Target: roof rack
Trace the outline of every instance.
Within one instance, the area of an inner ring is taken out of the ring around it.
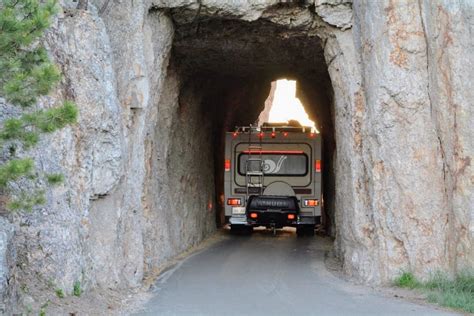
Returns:
[[[302,127],[302,126],[298,121],[294,120],[290,120],[286,122],[264,122],[262,125],[262,126],[267,127],[278,127],[285,126],[298,127]]]
[[[313,131],[313,127],[309,126],[303,126],[299,125],[299,126],[290,125],[287,123],[264,123],[261,127],[251,125],[249,126],[237,126],[234,132],[241,133],[250,133],[270,131],[273,132],[279,131],[280,132],[300,132],[304,133]]]

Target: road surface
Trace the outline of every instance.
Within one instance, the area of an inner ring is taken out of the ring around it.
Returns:
[[[296,238],[294,231],[280,231],[276,237],[265,231],[258,231],[249,236],[233,236],[228,234],[220,241],[206,249],[188,257],[163,274],[158,280],[153,290],[153,296],[136,315],[320,315],[456,315],[430,306],[419,305],[411,302],[381,294],[368,287],[355,285],[340,278],[327,270],[324,261],[325,252],[331,247],[328,238]]]

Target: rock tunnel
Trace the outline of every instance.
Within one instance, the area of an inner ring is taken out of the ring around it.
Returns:
[[[221,227],[224,223],[223,207],[221,197],[223,193],[224,138],[226,132],[234,130],[235,126],[249,125],[256,122],[270,91],[271,82],[280,78],[290,78],[298,82],[297,94],[302,101],[309,115],[317,120],[325,146],[325,157],[324,187],[327,217],[326,230],[330,234],[334,216],[334,180],[331,161],[335,151],[332,97],[333,93],[323,51],[321,38],[308,32],[304,27],[290,28],[267,21],[245,21],[228,18],[189,18],[184,12],[167,12],[175,23],[174,33],[166,77],[163,84],[164,93],[158,104],[158,113],[170,113],[157,119],[155,139],[157,144],[165,128],[172,132],[169,136],[169,149],[150,147],[150,178],[157,180],[150,187],[150,192],[156,192],[156,188],[170,187],[174,194],[169,207],[172,213],[183,208],[183,219],[177,219],[181,226],[179,230],[185,238],[194,238],[195,229],[202,230],[200,225]],[[197,218],[204,207],[208,212],[204,222]],[[160,10],[152,9],[149,14],[153,16],[163,14]],[[155,206],[163,205],[164,196],[160,196]],[[187,214],[194,214],[191,223],[185,221]],[[165,178],[159,170],[167,172]],[[282,8],[290,8],[283,3]],[[170,227],[177,222],[169,222]],[[332,226],[333,236],[336,229]],[[190,240],[183,240],[187,245]]]
[[[324,140],[324,194],[327,232],[335,238],[335,251],[343,263],[344,273],[360,281],[370,283],[387,283],[404,268],[423,278],[436,269],[453,273],[473,263],[470,169],[471,146],[469,110],[470,89],[462,89],[473,76],[457,57],[463,49],[451,43],[469,42],[468,33],[459,32],[466,22],[461,18],[450,19],[429,6],[409,2],[395,5],[378,2],[326,1],[266,1],[257,3],[206,1],[126,1],[110,5],[109,1],[90,1],[89,10],[78,10],[75,3],[64,3],[64,9],[46,37],[46,45],[63,72],[64,81],[50,100],[72,98],[80,108],[79,124],[46,141],[35,156],[44,170],[64,172],[66,183],[47,192],[47,203],[40,211],[1,219],[6,247],[1,280],[11,280],[0,291],[11,298],[20,297],[22,283],[46,284],[50,280],[67,289],[80,279],[85,289],[138,287],[172,258],[211,235],[222,223],[219,198],[222,185],[224,133],[237,126],[256,122],[273,81],[282,77],[297,80],[297,93],[311,119],[315,120]],[[459,8],[450,14],[461,17],[464,11]]]
[[[199,119],[195,128],[209,129],[207,138],[213,143],[208,147],[213,152],[217,225],[223,224],[220,196],[223,192],[223,170],[224,134],[237,126],[254,124],[263,108],[264,100],[268,95],[271,81],[281,78],[291,78],[298,81],[298,94],[312,117],[316,118],[326,144],[325,157],[328,166],[324,183],[328,183],[325,190],[328,201],[332,201],[334,193],[333,179],[330,175],[331,157],[334,152],[334,144],[333,117],[331,117],[331,103],[332,89],[324,57],[320,38],[315,35],[311,36],[297,28],[292,30],[265,21],[249,22],[218,18],[188,22],[176,28],[169,68],[180,78],[180,95],[187,95],[190,90],[199,96]],[[179,105],[179,115],[185,115],[186,107],[193,106],[193,102],[183,100]],[[196,161],[199,166],[210,160],[207,156],[203,162]],[[180,121],[184,124],[189,121],[189,117]],[[335,213],[330,207],[328,202],[328,212]]]
[[[250,17],[254,12],[244,10],[235,16],[227,6],[216,12],[204,6],[156,5],[149,9],[147,18],[150,22],[150,42],[154,43],[154,23],[165,17],[171,19],[173,30],[166,75],[163,81],[163,95],[158,102],[158,113],[169,111],[170,116],[158,116],[156,140],[165,125],[171,132],[168,151],[164,148],[155,152],[157,157],[167,152],[168,156],[159,161],[167,163],[166,168],[157,163],[149,170],[167,170],[169,179],[156,172],[152,178],[163,182],[150,187],[150,193],[161,187],[175,191],[171,209],[186,205],[184,214],[199,214],[199,207],[190,212],[193,207],[206,205],[209,213],[205,227],[223,224],[219,209],[223,159],[222,154],[224,133],[239,125],[255,122],[269,92],[270,82],[283,77],[297,80],[299,96],[311,118],[316,120],[324,141],[324,192],[327,232],[336,237],[335,248],[343,260],[346,273],[369,282],[379,282],[389,279],[407,265],[422,274],[441,264],[456,264],[444,255],[454,250],[451,245],[431,252],[421,245],[432,244],[433,230],[447,238],[451,234],[444,219],[450,217],[449,212],[430,213],[425,198],[434,189],[419,174],[429,174],[442,183],[442,173],[428,171],[443,164],[429,112],[417,113],[419,104],[427,104],[427,89],[413,76],[410,80],[420,92],[419,98],[410,99],[412,93],[400,98],[401,90],[386,88],[411,72],[399,64],[405,60],[393,50],[386,71],[391,79],[373,80],[385,70],[373,71],[369,64],[378,57],[367,57],[360,53],[373,39],[365,36],[361,25],[348,32],[349,23],[343,18],[335,21],[329,16],[308,13],[316,9],[309,4],[286,2],[266,7],[258,18]],[[401,204],[403,209],[424,209],[432,215],[423,218],[422,225],[399,212]],[[430,199],[430,205],[446,205],[441,185]],[[420,135],[416,128],[423,131],[426,146],[422,149],[409,144]],[[185,232],[187,227],[203,220],[195,217],[195,221],[178,220]],[[376,90],[380,108],[367,106],[372,100],[372,90]],[[401,165],[407,156],[414,165],[405,173]],[[181,244],[189,244],[193,234],[183,233],[176,238],[189,238]],[[155,205],[158,209],[168,197],[162,196]],[[395,191],[390,179],[396,179],[400,186]],[[411,181],[417,183],[415,191],[409,190]],[[419,230],[430,222],[430,231]],[[411,231],[418,241],[415,245],[411,241]],[[337,9],[344,10],[351,7],[343,4]],[[418,104],[407,108],[400,103]],[[361,34],[361,38],[352,39],[352,34]],[[432,268],[420,262],[432,262]],[[198,163],[200,172],[193,168]],[[419,116],[413,121],[414,112]]]

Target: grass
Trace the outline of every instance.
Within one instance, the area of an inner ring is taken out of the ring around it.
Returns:
[[[81,285],[79,281],[75,281],[77,282],[74,282],[73,287],[73,295],[78,297],[81,296],[82,292]]]
[[[468,272],[466,271],[459,274],[453,279],[448,278],[447,276],[441,273],[435,273],[427,282],[419,282],[411,272],[404,272],[394,280],[394,285],[405,288],[422,290],[427,296],[428,301],[443,306],[462,310],[470,313],[474,313],[474,272]]]
[[[61,289],[59,288],[55,290],[56,296],[59,298],[64,298],[65,296],[64,291]]]
[[[404,288],[408,288],[412,289],[420,287],[420,283],[418,282],[413,274],[408,272],[403,272],[401,275],[394,280],[394,285]]]
[[[46,308],[47,308],[49,304],[49,300],[41,306],[39,312],[39,316],[46,316]]]

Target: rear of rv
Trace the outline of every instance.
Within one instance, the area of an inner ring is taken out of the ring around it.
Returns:
[[[277,228],[284,226],[292,226],[314,232],[314,226],[320,222],[322,205],[321,148],[321,137],[309,129],[301,128],[274,128],[255,132],[250,128],[226,134],[224,187],[225,199],[225,216],[232,227],[273,226]],[[262,162],[263,175],[256,172],[250,172],[251,164]],[[261,187],[257,184],[262,181]]]

